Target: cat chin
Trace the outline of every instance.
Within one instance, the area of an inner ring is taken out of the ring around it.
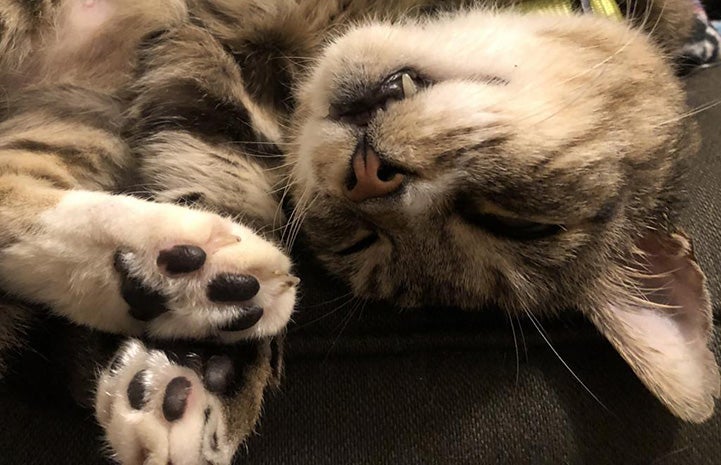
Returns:
[[[117,7],[108,0],[83,0],[81,1],[70,2],[68,16],[66,20],[68,29],[80,34],[88,32],[94,32],[100,29],[107,21],[111,19]]]

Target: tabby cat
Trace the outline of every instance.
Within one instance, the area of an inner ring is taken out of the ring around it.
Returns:
[[[303,0],[1,0],[0,5],[0,229],[0,370],[8,352],[25,345],[24,333],[42,307],[77,324],[126,337],[111,360],[85,346],[92,366],[103,365],[92,402],[117,460],[123,464],[226,464],[256,423],[265,386],[276,380],[280,355],[276,340],[292,314],[299,282],[279,242],[291,243],[301,230],[317,257],[360,297],[386,300],[405,307],[436,304],[475,309],[494,304],[509,312],[550,314],[576,307],[598,327],[655,395],[682,419],[700,423],[713,413],[720,375],[708,342],[711,335],[711,309],[703,274],[693,258],[689,239],[674,225],[684,167],[698,144],[671,61],[691,27],[691,13],[685,0],[621,3],[627,23],[589,15],[522,14],[513,10],[514,1],[495,2],[490,10],[469,1],[397,0],[319,1]],[[179,359],[154,346],[182,339]]]

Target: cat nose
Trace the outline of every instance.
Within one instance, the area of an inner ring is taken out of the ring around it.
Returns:
[[[377,87],[369,90],[351,102],[330,104],[328,117],[333,120],[359,127],[366,127],[377,112],[381,109],[385,110],[391,102],[398,101],[411,97],[418,91],[418,86],[409,72],[397,72],[389,77]]]
[[[359,144],[352,158],[351,164],[352,168],[345,185],[345,196],[350,200],[357,203],[372,198],[384,197],[397,191],[402,185],[405,176],[395,168],[383,162],[375,150],[364,138]]]

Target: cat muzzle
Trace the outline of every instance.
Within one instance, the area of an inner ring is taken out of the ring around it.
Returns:
[[[368,199],[388,196],[399,190],[404,182],[405,175],[388,163],[383,161],[376,151],[367,141],[364,136],[359,143],[351,159],[351,169],[345,184],[344,194],[349,200],[358,203]]]

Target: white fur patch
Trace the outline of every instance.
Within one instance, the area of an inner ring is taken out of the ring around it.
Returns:
[[[278,248],[253,233],[250,229],[216,215],[173,205],[153,203],[130,197],[74,190],[66,194],[56,207],[42,214],[36,232],[25,237],[0,253],[0,279],[4,288],[28,300],[43,303],[75,322],[106,331],[134,335],[145,331],[161,337],[218,337],[229,342],[244,338],[274,335],[285,327],[294,308],[296,279],[290,276],[290,261]],[[219,273],[251,274],[260,282],[260,290],[250,303],[264,307],[264,315],[256,325],[245,331],[222,333],[216,328],[238,316],[243,308],[211,302],[206,296],[208,282]],[[114,255],[118,249],[129,250],[134,260],[128,264],[131,274],[166,296],[169,311],[146,324],[133,319],[128,313],[129,307],[120,294],[120,279],[113,265]],[[161,272],[156,264],[159,251],[173,246],[186,244],[203,248],[207,255],[205,265],[198,271],[172,277]]]
[[[206,390],[197,376],[191,369],[174,364],[160,351],[148,351],[139,341],[130,341],[120,352],[120,368],[113,372],[106,370],[101,374],[96,397],[96,417],[106,432],[106,438],[114,453],[114,457],[124,465],[197,465],[210,461],[218,465],[229,464],[237,447],[235,443],[230,442],[226,433],[226,421],[220,401]],[[190,393],[183,417],[170,423],[163,416],[162,407],[166,385],[179,375],[191,381]],[[131,380],[140,370],[145,370],[144,382],[146,403],[141,410],[135,410],[130,405],[127,392]],[[208,411],[208,420],[204,418]]]

